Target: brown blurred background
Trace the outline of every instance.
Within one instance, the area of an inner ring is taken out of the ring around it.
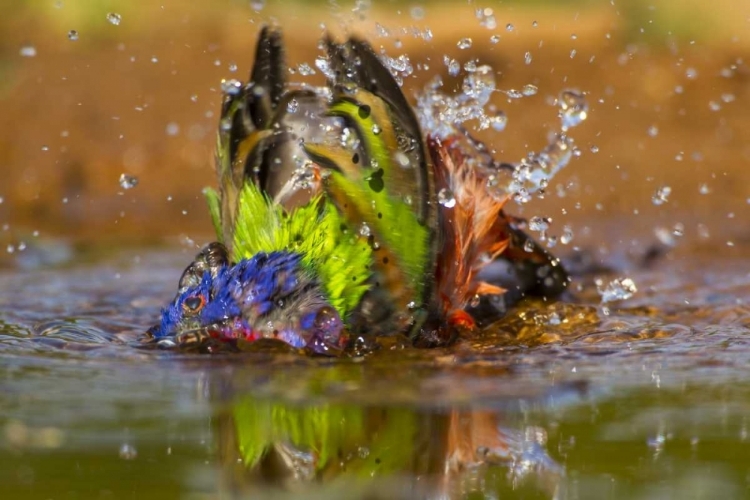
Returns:
[[[709,234],[726,233],[726,238],[747,239],[750,208],[750,2],[731,0],[605,0],[478,2],[275,2],[222,0],[213,2],[96,0],[0,0],[0,198],[0,243],[14,245],[39,235],[114,242],[158,242],[186,236],[200,242],[210,237],[211,228],[200,189],[214,183],[212,154],[222,78],[246,78],[252,62],[255,38],[261,23],[276,22],[285,29],[290,66],[305,62],[314,67],[318,40],[326,28],[341,36],[348,30],[358,31],[393,58],[407,53],[416,71],[404,84],[411,99],[434,74],[442,74],[449,88],[459,88],[460,80],[447,77],[444,54],[464,62],[473,59],[496,68],[499,89],[520,89],[528,83],[539,87],[538,95],[510,101],[498,92],[492,100],[509,115],[507,130],[482,135],[498,152],[497,158],[512,162],[546,145],[548,132],[558,126],[557,108],[547,102],[564,88],[573,87],[588,92],[589,120],[571,132],[582,152],[551,184],[546,199],[510,209],[525,216],[545,215],[553,218],[552,234],[570,224],[577,236],[585,235],[590,221],[605,220],[628,233],[683,224],[686,238],[707,239]],[[668,202],[656,207],[650,198],[661,185],[672,189]],[[124,173],[137,177],[139,185],[125,191],[117,180]],[[496,24],[478,19],[476,10],[490,8]],[[460,51],[456,41],[471,36],[473,47]],[[119,26],[107,21],[110,11],[121,16]],[[310,82],[321,82],[320,73],[312,77],[290,76]],[[416,36],[428,27],[433,39]],[[565,197],[559,197],[557,185],[565,186]]]

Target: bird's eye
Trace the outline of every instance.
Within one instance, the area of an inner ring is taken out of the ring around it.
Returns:
[[[186,312],[197,313],[205,305],[205,301],[202,295],[198,295],[196,296],[192,296],[185,299],[183,303],[183,307]]]

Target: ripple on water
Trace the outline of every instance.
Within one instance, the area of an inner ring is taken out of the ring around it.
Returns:
[[[215,481],[216,469],[233,471],[233,481],[257,486],[239,454],[230,465],[208,450],[217,445],[229,455],[243,449],[239,433],[260,432],[270,448],[256,449],[277,457],[321,459],[310,450],[335,444],[337,426],[324,426],[325,415],[344,415],[348,431],[338,449],[350,468],[373,467],[379,492],[390,498],[415,489],[414,476],[396,474],[400,466],[439,460],[449,477],[434,481],[462,494],[494,488],[512,495],[534,483],[531,492],[571,491],[570,473],[590,491],[597,491],[597,476],[606,475],[627,489],[629,471],[658,470],[661,477],[680,482],[694,455],[715,466],[727,484],[736,484],[743,465],[718,458],[720,450],[733,449],[738,457],[750,458],[740,447],[748,425],[744,400],[747,396],[746,366],[750,361],[750,277],[735,271],[745,263],[713,263],[709,274],[700,260],[681,268],[635,269],[627,274],[638,284],[639,293],[627,301],[610,303],[608,315],[602,310],[593,277],[578,277],[566,298],[557,302],[525,300],[481,334],[462,340],[450,348],[427,350],[404,348],[402,342],[390,342],[364,359],[313,359],[287,353],[257,352],[212,356],[133,349],[132,342],[154,321],[162,304],[170,298],[187,255],[145,254],[137,265],[128,257],[116,257],[91,265],[40,273],[21,271],[0,276],[0,448],[25,451],[39,470],[47,466],[42,451],[54,449],[86,464],[85,456],[96,456],[96,462],[121,468],[123,445],[138,451],[126,454],[136,482],[152,473],[153,459],[190,488],[204,489]],[[292,460],[314,478],[347,476],[335,462],[323,468]],[[336,483],[320,480],[320,495],[336,496]],[[403,425],[418,423],[429,433],[405,433]],[[379,445],[401,447],[391,456],[378,455]],[[66,462],[50,460],[48,467],[66,471]],[[374,461],[376,457],[390,462],[392,474]],[[304,414],[308,427],[290,425]],[[681,465],[679,470],[662,467],[662,460]],[[432,447],[419,447],[426,434]]]

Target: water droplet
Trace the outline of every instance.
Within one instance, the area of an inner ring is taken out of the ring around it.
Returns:
[[[500,35],[492,35],[490,38],[490,43],[493,44],[498,44],[501,39]]]
[[[648,447],[653,449],[657,454],[663,450],[665,442],[665,436],[662,434],[658,434],[657,436],[653,437],[647,439],[647,443]]]
[[[120,186],[124,189],[130,189],[135,187],[138,183],[137,177],[124,173],[122,173],[119,179]]]
[[[498,132],[502,132],[506,128],[507,124],[507,117],[505,113],[499,110],[494,116],[488,117],[489,122],[491,126],[494,130]]]
[[[532,60],[532,56],[530,52],[526,52],[524,56],[524,60],[526,65],[527,65],[531,64]]]
[[[119,457],[124,460],[132,460],[137,458],[137,449],[133,446],[127,443],[123,443],[119,450]]]
[[[711,100],[710,102],[709,100],[709,109],[712,111],[719,111],[721,108],[721,104],[716,101]]]
[[[233,79],[227,80],[221,80],[221,86],[222,92],[228,95],[238,95],[242,88],[242,84],[239,80]]]
[[[196,94],[194,94],[190,96],[190,100],[195,103],[196,102],[198,101],[198,95]]]
[[[495,89],[495,80],[493,70],[489,65],[482,65],[478,67],[465,78],[462,84],[462,90],[464,95],[475,100],[478,106],[484,106],[489,100]]]
[[[637,291],[637,288],[634,282],[631,278],[618,278],[605,285],[604,287],[601,279],[596,279],[596,284],[598,292],[601,297],[601,302],[605,303],[613,301],[624,300],[631,298]]]
[[[318,56],[315,61],[315,65],[323,74],[325,76],[330,79],[334,79],[336,75],[331,68],[328,60],[323,56]]]
[[[667,202],[668,198],[671,193],[671,187],[667,186],[660,186],[656,191],[652,197],[652,201],[654,205],[661,205]]]
[[[297,69],[298,73],[302,76],[310,76],[315,74],[316,72],[309,64],[305,63],[300,63],[297,67]]]
[[[576,49],[572,49],[570,52],[570,58],[573,59],[576,55],[577,54],[577,50]]]
[[[551,224],[551,218],[547,217],[533,216],[529,221],[529,229],[532,231],[546,231],[549,227],[550,222]]]
[[[472,39],[467,37],[460,39],[457,43],[457,47],[462,50],[470,48],[472,45]]]
[[[515,89],[510,89],[504,92],[510,99],[519,99],[523,97],[524,95],[522,92]]]
[[[655,125],[651,125],[648,130],[648,135],[651,137],[655,137],[657,136],[659,132],[659,128]]]
[[[523,87],[522,92],[524,96],[532,96],[538,93],[538,88],[535,86],[531,84],[528,84]]]
[[[236,63],[232,62],[230,62],[228,68],[229,72],[236,72],[238,69],[238,67]]]
[[[475,294],[471,299],[469,303],[469,306],[474,308],[478,307],[481,303],[481,297],[477,294]]]
[[[251,0],[251,7],[255,12],[259,12],[264,9],[265,4],[265,0]]]
[[[560,238],[560,242],[564,245],[568,244],[573,240],[574,234],[572,230],[569,226],[564,226],[563,229],[563,233]]]
[[[360,227],[359,232],[360,235],[364,237],[369,237],[372,233],[371,229],[368,224],[363,222]]]
[[[456,202],[455,196],[451,190],[447,188],[442,188],[438,193],[438,202],[443,206],[447,208],[452,208],[455,206]]]
[[[529,239],[524,243],[524,247],[523,247],[525,252],[530,253],[534,251],[534,245],[533,241]]]
[[[178,124],[174,122],[169,122],[166,126],[165,130],[167,135],[170,136],[175,136],[179,134],[179,132],[180,128]]]
[[[111,24],[116,26],[120,25],[122,17],[119,13],[109,12],[106,16],[107,21]]]
[[[49,147],[46,145],[42,145],[41,147],[41,151],[45,152],[49,151]]]
[[[686,76],[689,80],[693,80],[697,78],[698,74],[698,71],[694,68],[690,67],[686,69]]]
[[[509,23],[506,25],[506,29],[508,32],[512,32],[514,29],[514,28],[513,24]]]
[[[558,105],[560,109],[560,115],[563,132],[578,125],[588,117],[588,105],[584,95],[576,90],[566,90],[560,93],[558,100]]]
[[[444,60],[445,63],[448,68],[448,72],[450,76],[457,76],[460,72],[461,67],[459,62],[455,59],[450,59],[446,57]]]
[[[37,51],[35,47],[35,46],[28,44],[23,46],[22,46],[19,52],[20,56],[25,57],[30,57],[28,58],[34,57],[37,55]]]
[[[425,11],[424,7],[420,6],[413,6],[410,10],[410,14],[413,20],[421,20],[423,19],[425,15]]]
[[[593,144],[590,148],[590,151],[595,154],[599,152],[599,150],[598,146],[594,145]]]
[[[533,28],[537,28],[538,27],[538,23],[535,19],[532,23],[532,26]]]
[[[725,93],[721,95],[721,100],[725,103],[729,103],[734,101],[735,99],[735,95],[731,93]]]
[[[79,33],[75,30],[70,30],[67,35],[69,40],[73,41],[77,41],[79,38]]]
[[[295,99],[291,99],[287,104],[287,110],[288,112],[293,114],[297,112],[299,108],[299,104],[297,100]]]
[[[703,195],[709,194],[711,191],[708,185],[704,183],[699,186],[699,193]]]

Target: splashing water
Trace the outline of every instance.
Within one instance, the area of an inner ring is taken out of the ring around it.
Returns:
[[[475,122],[473,130],[480,131],[491,128],[496,131],[503,131],[507,123],[507,116],[501,111],[497,111],[487,105],[494,92],[501,92],[514,99],[537,94],[539,88],[530,84],[525,85],[522,90],[500,90],[496,88],[495,71],[488,65],[466,64],[468,74],[463,81],[460,94],[453,96],[442,93],[443,81],[439,76],[432,79],[422,94],[418,96],[417,111],[422,127],[429,134],[440,138],[461,135],[465,122]],[[568,164],[576,151],[573,139],[567,134],[568,130],[582,123],[588,117],[588,104],[582,92],[572,89],[562,91],[556,100],[561,121],[560,131],[552,134],[547,145],[538,153],[530,153],[514,167],[512,171],[494,171],[489,177],[488,187],[495,196],[504,197],[510,194],[517,203],[528,203],[534,194],[542,196],[551,179]],[[451,75],[459,73],[460,67],[458,62],[445,56],[444,61]],[[477,160],[478,167],[497,170],[494,165]]]
[[[558,99],[558,105],[560,109],[560,117],[562,124],[562,130],[565,131],[578,125],[588,117],[588,104],[584,96],[581,92],[574,90],[566,90],[562,91]]]
[[[638,291],[635,282],[630,278],[625,278],[618,278],[611,281],[605,286],[603,281],[599,279],[595,282],[602,303],[629,299]]]
[[[438,76],[432,79],[423,93],[418,97],[417,112],[421,123],[426,132],[438,137],[444,138],[455,134],[458,126],[470,121],[479,122],[473,129],[480,131],[491,127],[498,129],[497,125],[503,128],[506,119],[504,114],[486,112],[485,108],[492,94],[496,90],[494,72],[493,68],[488,65],[482,65],[471,69],[462,84],[462,93],[454,97],[446,95],[440,91],[443,85],[442,79]],[[451,68],[455,66],[460,71],[460,65],[454,60],[449,60],[447,64],[451,73]]]
[[[656,191],[652,197],[653,204],[658,206],[668,202],[668,198],[671,193],[671,187],[667,186],[660,186]]]

